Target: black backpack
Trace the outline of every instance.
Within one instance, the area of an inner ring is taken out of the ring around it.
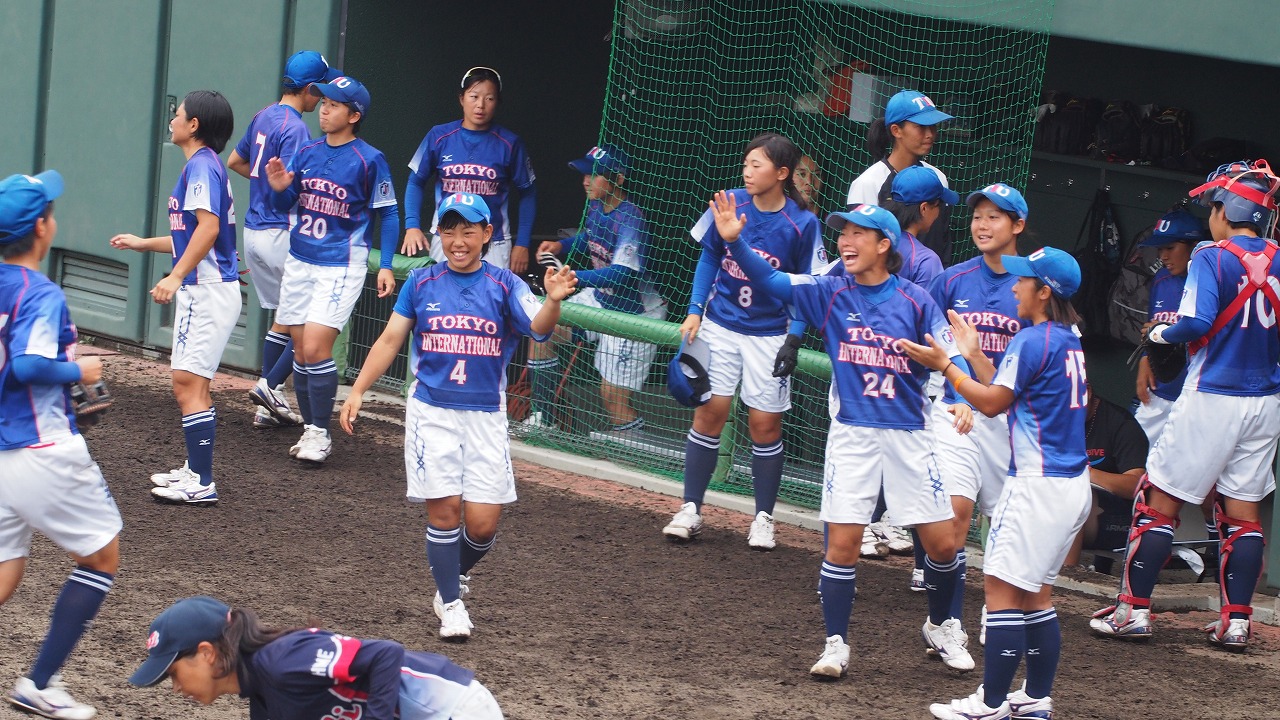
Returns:
[[[1171,163],[1177,163],[1177,159],[1189,149],[1192,132],[1191,114],[1183,108],[1168,107],[1144,120],[1141,124],[1139,158],[1157,166],[1167,166]]]
[[[1120,231],[1113,214],[1108,190],[1099,188],[1079,233],[1075,255],[1081,271],[1081,285],[1070,300],[1082,318],[1080,330],[1085,337],[1109,335],[1109,295],[1113,283],[1120,274],[1122,249]]]
[[[1033,143],[1033,149],[1068,155],[1086,155],[1093,140],[1094,132],[1103,108],[1101,102],[1092,98],[1070,96],[1064,93],[1050,93],[1048,104],[1055,110],[1044,115],[1037,123]]]
[[[1139,123],[1139,112],[1133,104],[1127,101],[1113,101],[1108,103],[1097,124],[1096,137],[1091,154],[1093,158],[1110,162],[1128,162],[1139,158],[1141,130]]]

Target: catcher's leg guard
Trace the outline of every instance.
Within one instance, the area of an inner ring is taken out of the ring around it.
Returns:
[[[1205,629],[1212,631],[1214,627],[1226,628],[1235,615],[1236,619],[1247,619],[1252,615],[1251,598],[1261,571],[1265,541],[1261,523],[1228,517],[1225,512],[1223,504],[1219,501],[1215,506],[1215,517],[1221,538],[1219,579],[1221,610],[1220,621]]]
[[[1167,561],[1171,553],[1173,534],[1179,522],[1177,518],[1167,516],[1151,508],[1145,501],[1152,486],[1148,477],[1144,475],[1135,494],[1132,519],[1116,604],[1095,613],[1094,618],[1102,618],[1114,614],[1115,622],[1122,625],[1129,620],[1129,614],[1133,608],[1146,609],[1150,607],[1150,598],[1159,572]]]

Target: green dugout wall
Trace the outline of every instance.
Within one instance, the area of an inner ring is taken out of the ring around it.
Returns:
[[[168,140],[167,124],[182,96],[194,89],[215,89],[229,97],[237,120],[232,146],[256,111],[278,99],[282,61],[297,49],[315,49],[337,58],[341,3],[337,0],[163,0],[7,0],[0,4],[0,67],[6,68],[6,112],[0,120],[0,170],[5,174],[55,168],[65,177],[66,191],[57,204],[59,237],[46,269],[64,288],[78,326],[87,334],[100,334],[147,346],[166,348],[170,345],[170,307],[151,303],[146,292],[171,266],[167,255],[113,251],[108,244],[109,236],[120,231],[146,236],[168,234],[166,199],[186,159]],[[255,367],[266,320],[250,288],[245,286],[245,311],[223,359],[228,365]],[[233,173],[233,195],[248,198],[247,182]]]

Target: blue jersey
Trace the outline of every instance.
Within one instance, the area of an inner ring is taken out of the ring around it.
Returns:
[[[250,720],[362,720],[447,720],[475,677],[471,671],[453,664],[444,656],[423,652],[406,651],[399,643],[383,640],[362,640],[314,629],[295,631],[274,640],[251,655],[243,656],[238,672],[241,696],[250,700]]]
[[[254,117],[244,135],[235,148],[235,152],[250,164],[249,186],[250,190],[249,205],[245,214],[244,227],[256,230],[275,228],[284,229],[289,227],[289,217],[274,206],[271,189],[266,177],[266,162],[276,156],[289,168],[296,153],[310,141],[310,133],[299,112],[291,106],[277,103],[261,110]]]
[[[364,263],[371,245],[370,233],[371,209],[396,206],[396,198],[389,168],[383,153],[359,138],[335,147],[322,138],[302,148],[295,157],[291,169],[295,174],[291,191],[296,194],[296,201],[290,212],[290,254],[299,260],[319,266],[345,266]],[[389,267],[390,256],[384,251],[384,266]]]
[[[1170,273],[1167,268],[1161,268],[1151,281],[1149,300],[1149,321],[1173,324],[1177,319],[1177,314],[1187,277],[1186,275],[1176,276]],[[1184,367],[1174,379],[1167,383],[1158,383],[1153,392],[1158,396],[1169,401],[1175,400],[1180,394],[1186,377],[1186,367]]]
[[[751,336],[770,336],[787,333],[789,319],[785,304],[753,284],[730,255],[716,228],[712,212],[708,209],[691,230],[692,237],[699,242],[703,254],[719,265],[706,306],[705,316],[718,324],[741,334]],[[787,198],[784,207],[776,212],[764,212],[757,209],[745,189],[726,191],[736,206],[735,214],[748,216],[740,238],[780,272],[809,274],[818,270],[828,262],[822,240],[820,222],[813,213],[800,209],[792,199]]]
[[[1276,315],[1280,308],[1273,308],[1260,289],[1226,325],[1189,359],[1185,387],[1211,393],[1238,396],[1263,396],[1280,392],[1280,339],[1276,327]],[[1210,244],[1202,247],[1193,254],[1179,311],[1180,316],[1193,317],[1210,324],[1231,304],[1247,281],[1246,268],[1231,251]],[[1260,253],[1269,240],[1238,235],[1229,241],[1251,253]],[[1280,288],[1279,263],[1273,263],[1267,271],[1272,288]]]
[[[929,288],[934,279],[943,273],[943,265],[937,253],[919,241],[913,234],[904,231],[900,240],[898,250],[903,260],[903,267],[896,275],[923,288]]]
[[[925,333],[933,335],[951,356],[958,355],[948,323],[929,295],[921,287],[892,275],[885,283],[874,287],[858,286],[851,276],[792,275],[792,304],[797,314],[821,333],[833,366],[833,416],[843,424],[919,431],[925,427],[928,401],[924,391],[929,369],[909,359],[902,348],[902,339],[923,344]]]
[[[73,361],[77,332],[71,321],[63,292],[58,286],[42,274],[20,266],[0,263],[0,450],[11,450],[51,442],[78,432],[67,385],[22,384],[13,374],[13,359],[23,355],[34,355],[57,361]]]
[[[633,314],[639,314],[660,302],[655,289],[646,276],[646,266],[649,238],[643,214],[639,208],[629,201],[624,201],[611,212],[604,212],[602,201],[594,200],[589,203],[584,230],[567,241],[569,252],[586,252],[590,258],[590,270],[579,270],[577,274],[580,288],[595,288],[595,296],[603,308]],[[627,276],[617,279],[609,279],[603,271],[610,267],[621,268],[631,271]]]
[[[1018,278],[1010,273],[995,273],[986,264],[982,255],[949,267],[933,281],[930,293],[945,317],[948,310],[954,310],[977,327],[982,351],[999,369],[1008,345],[1024,324],[1017,314],[1017,301],[1011,290]],[[950,384],[945,384],[944,402],[951,404],[963,401]]]
[[[1008,415],[1012,449],[1009,476],[1048,477],[1076,477],[1084,473],[1088,463],[1085,442],[1088,399],[1084,356],[1079,339],[1071,328],[1054,322],[1044,322],[1020,331],[1009,344],[992,384],[1011,389],[1016,397]]]
[[[504,127],[492,124],[487,130],[475,131],[462,128],[462,120],[432,127],[421,142],[408,166],[419,181],[424,182],[434,175],[436,179],[434,198],[437,210],[444,196],[460,192],[481,195],[489,207],[495,232],[504,240],[510,241],[512,237],[510,218],[509,197],[512,188],[526,189],[533,185],[536,177],[522,140]],[[406,213],[406,227],[420,228],[420,208],[407,208]],[[434,212],[429,233],[436,234],[436,223]]]
[[[211,148],[201,147],[187,161],[168,200],[169,219],[175,265],[186,249],[197,226],[197,210],[205,210],[218,218],[219,226],[217,236],[212,247],[191,272],[183,278],[183,284],[188,285],[239,281],[238,258],[236,250],[235,215],[230,186],[225,167]]]
[[[509,271],[483,262],[480,270],[465,274],[454,272],[444,263],[413,270],[405,281],[394,308],[395,313],[415,321],[410,343],[410,363],[416,379],[414,397],[433,406],[456,409],[496,412],[503,408],[507,364],[525,334],[545,341],[550,335],[534,335],[530,324],[542,306],[525,283]]]

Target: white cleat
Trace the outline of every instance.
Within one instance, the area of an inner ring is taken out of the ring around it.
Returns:
[[[439,636],[443,639],[451,641],[465,641],[470,638],[474,626],[470,620],[469,615],[462,600],[459,599],[441,607],[440,616],[441,624],[439,632]]]
[[[290,453],[296,460],[318,463],[324,462],[332,453],[332,443],[329,431],[314,425],[308,425],[298,444],[296,454],[291,447]]]
[[[927,619],[921,630],[929,652],[939,657],[947,667],[962,672],[967,672],[975,669],[975,662],[967,650],[967,636],[957,618],[951,618],[938,625],[934,625]]]
[[[152,474],[149,478],[155,487],[167,487],[173,484],[184,483],[194,478],[198,481],[198,475],[189,469],[188,464],[184,463],[183,466],[169,471]]]
[[[929,709],[934,718],[941,720],[1006,720],[1011,718],[1011,708],[1007,700],[996,708],[988,707],[984,701],[983,687],[979,686],[978,691],[968,697],[953,700],[948,703],[939,703],[931,704]]]
[[[823,652],[818,660],[810,669],[810,674],[817,678],[840,678],[846,673],[850,655],[850,648],[839,635],[828,636]]]
[[[750,548],[765,551],[774,549],[776,545],[775,536],[775,522],[772,516],[761,510],[755,517],[751,525],[748,537],[748,544]]]
[[[688,540],[701,533],[703,523],[700,515],[697,511],[694,502],[685,502],[669,524],[663,528],[663,534],[674,539]]]
[[[7,697],[7,701],[19,709],[57,720],[88,720],[96,715],[96,709],[89,705],[78,702],[69,693],[57,674],[51,678],[45,690],[38,690],[31,680],[24,677],[19,679]]]

